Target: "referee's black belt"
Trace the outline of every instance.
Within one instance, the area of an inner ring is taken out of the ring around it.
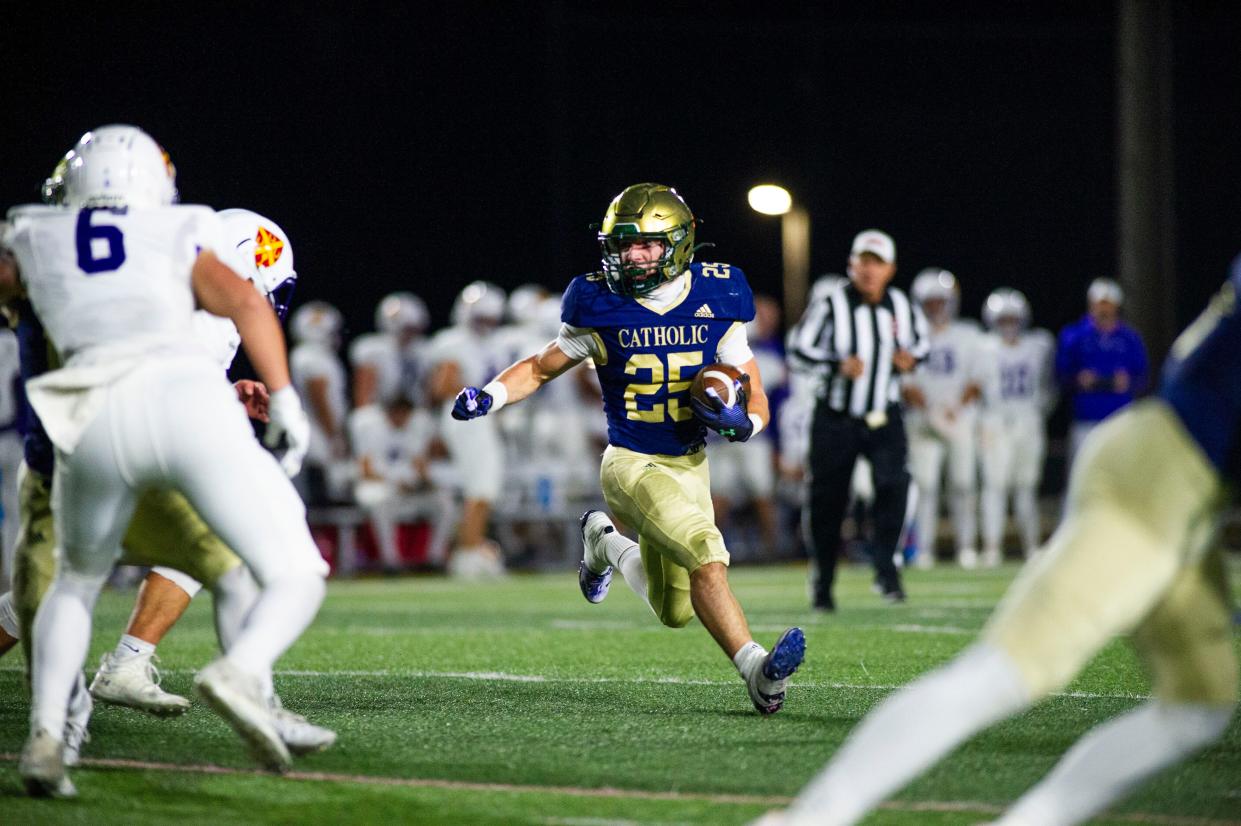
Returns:
[[[824,414],[834,419],[851,421],[872,430],[876,430],[901,417],[900,406],[894,403],[889,405],[884,410],[872,410],[862,416],[855,416],[848,412],[834,409],[820,401]]]

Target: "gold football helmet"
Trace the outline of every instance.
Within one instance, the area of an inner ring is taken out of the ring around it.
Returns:
[[[641,183],[625,188],[610,204],[597,234],[601,246],[603,270],[609,289],[618,295],[635,296],[647,294],[661,284],[681,274],[693,260],[696,220],[684,200],[670,187],[654,183]],[[665,245],[662,255],[653,268],[623,263],[622,248],[624,243],[638,240],[659,240]]]

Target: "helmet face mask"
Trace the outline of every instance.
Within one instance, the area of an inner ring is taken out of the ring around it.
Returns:
[[[679,276],[693,260],[696,222],[692,213],[681,197],[672,188],[654,183],[644,183],[628,187],[613,200],[606,213],[597,236],[601,247],[603,272],[609,289],[615,294],[634,297],[648,294],[662,284]],[[629,247],[658,241],[662,246],[662,252],[657,260],[645,263],[624,260]]]

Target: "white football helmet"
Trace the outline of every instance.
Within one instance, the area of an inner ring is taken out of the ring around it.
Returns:
[[[246,209],[226,209],[218,213],[223,221],[227,239],[234,243],[237,254],[236,265],[240,274],[249,279],[268,300],[279,317],[283,320],[288,312],[297,277],[294,267],[293,250],[287,236],[276,222]]]
[[[548,298],[548,291],[543,287],[536,284],[525,284],[515,289],[509,294],[507,302],[507,315],[510,322],[518,324],[533,324],[538,323],[540,306]]]
[[[405,331],[424,332],[429,325],[429,313],[423,300],[412,292],[402,291],[389,294],[377,305],[375,313],[375,326],[379,332],[387,334],[398,334]]]
[[[63,197],[66,204],[73,207],[102,207],[123,206],[150,208],[176,203],[175,169],[164,149],[146,133],[137,127],[126,125],[108,125],[86,133],[64,158],[66,165],[63,172]]]
[[[914,300],[934,324],[944,324],[956,317],[959,309],[959,285],[954,274],[947,270],[936,268],[928,268],[919,272],[913,281],[911,292]],[[938,301],[944,302],[940,307],[928,309],[926,304]]]
[[[1024,329],[1030,322],[1030,308],[1027,298],[1019,291],[1011,288],[1001,287],[993,291],[985,301],[982,314],[983,320],[989,329],[996,330],[1005,322],[1016,322],[1017,330]]]
[[[1087,293],[1088,304],[1103,301],[1110,302],[1119,306],[1124,304],[1124,292],[1118,282],[1109,278],[1096,278],[1090,284]]]
[[[290,327],[293,338],[300,343],[313,343],[335,348],[343,325],[342,315],[335,307],[325,302],[315,300],[300,307],[291,316]]]
[[[452,322],[457,325],[498,324],[503,320],[506,302],[504,290],[492,283],[483,281],[475,281],[468,285],[458,296],[452,309]]]

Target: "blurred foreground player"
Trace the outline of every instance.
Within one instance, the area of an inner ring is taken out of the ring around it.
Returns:
[[[952,662],[884,700],[858,727],[822,773],[808,785],[779,823],[841,826],[854,823],[968,737],[1063,688],[1115,634],[1130,634],[1152,672],[1155,698],[1086,734],[1047,776],[996,822],[1005,826],[1059,826],[1083,822],[1130,792],[1151,775],[1189,757],[1223,735],[1238,701],[1238,676],[1223,555],[1216,540],[1220,513],[1231,497],[1227,489],[1241,480],[1241,377],[1234,364],[1241,347],[1241,318],[1237,313],[1241,261],[1238,257],[1222,290],[1175,344],[1157,396],[1138,403],[1099,426],[1084,445],[1072,475],[1067,515],[1040,555],[1025,568],[988,623],[981,639]]]
[[[0,283],[0,301],[26,294],[65,361],[63,366],[27,383],[28,395],[57,451],[51,503],[60,553],[57,574],[34,622],[31,731],[18,768],[30,794],[66,796],[76,793],[65,771],[62,736],[70,698],[89,645],[93,608],[141,494],[165,486],[179,491],[251,569],[262,590],[229,652],[198,673],[198,689],[271,769],[284,769],[291,761],[262,695],[262,677],[311,622],[323,597],[326,570],[304,521],[302,507],[277,461],[257,444],[235,392],[191,334],[194,305],[233,320],[261,379],[271,388],[269,440],[289,433],[291,449],[304,440],[307,427],[299,399],[290,384],[279,323],[265,299],[223,262],[231,256],[221,220],[210,208],[175,206],[174,171],[160,147],[140,129],[110,125],[84,135],[70,155],[64,190],[68,207],[16,209],[12,245],[21,269],[20,282],[10,268]],[[300,465],[300,448],[286,460]]]
[[[713,517],[703,424],[734,441],[745,441],[768,424],[768,407],[759,371],[746,338],[745,325],[754,315],[753,297],[742,271],[725,264],[692,264],[696,222],[687,205],[673,189],[649,182],[628,187],[609,206],[598,236],[603,251],[603,271],[575,278],[563,296],[561,334],[537,353],[513,364],[481,389],[466,386],[456,398],[453,417],[471,420],[524,398],[588,357],[595,361],[610,431],[600,473],[604,495],[611,509],[638,533],[638,542],[622,536],[604,513],[588,510],[581,522],[586,554],[578,578],[584,596],[593,604],[605,599],[614,568],[667,627],[683,627],[696,615],[744,678],[752,701],[759,713],[773,714],[782,708],[787,680],[804,658],[804,635],[797,627],[784,632],[770,653],[753,641],[745,617],[727,582],[729,555]],[[750,376],[748,403],[740,381],[736,404],[708,406],[688,397],[693,377],[704,366],[718,361],[733,364]]]

